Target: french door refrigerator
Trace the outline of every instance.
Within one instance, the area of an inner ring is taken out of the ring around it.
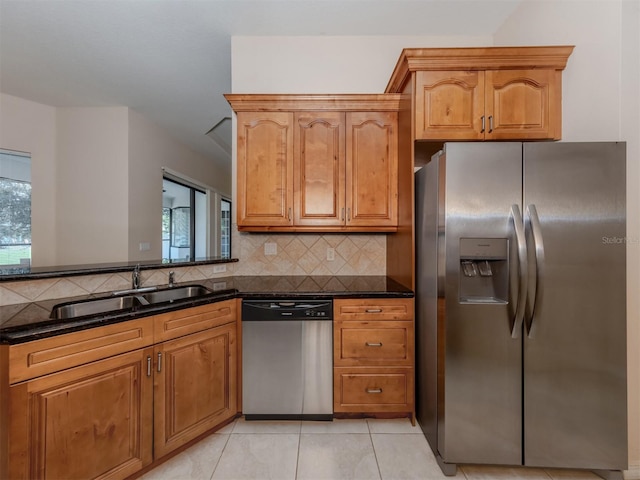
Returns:
[[[626,235],[625,143],[449,143],[416,173],[416,278],[417,418],[445,474],[454,475],[458,463],[493,464],[592,469],[606,478],[622,478],[620,471],[627,468],[626,295]]]

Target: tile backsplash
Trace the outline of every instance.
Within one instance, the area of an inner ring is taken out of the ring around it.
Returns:
[[[167,285],[169,271],[175,271],[175,282],[197,281],[212,278],[239,275],[291,275],[295,276],[312,275],[386,275],[386,236],[382,234],[270,234],[240,233],[234,228],[232,243],[232,256],[240,260],[235,263],[227,263],[225,273],[213,273],[214,264],[187,267],[146,270],[142,270],[142,286]],[[86,275],[0,283],[0,306],[87,295],[131,288],[131,271],[108,274]]]
[[[127,289],[131,288],[131,272],[121,272],[117,273],[74,276],[0,283],[0,306],[79,296]],[[213,274],[214,264],[187,267],[146,270],[141,271],[142,286],[167,285],[168,281],[169,271],[175,271],[175,282],[187,282],[204,280],[211,278],[233,276],[236,263],[226,263],[226,272]]]
[[[386,275],[386,236],[382,234],[276,234],[242,233],[235,230],[232,240],[233,256],[239,258],[239,262],[235,265],[235,275]]]

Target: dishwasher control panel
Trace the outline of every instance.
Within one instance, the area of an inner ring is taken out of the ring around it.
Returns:
[[[297,320],[305,319],[324,320],[333,320],[333,300],[323,300],[279,299],[261,300],[244,299],[242,303],[242,321],[250,321]]]

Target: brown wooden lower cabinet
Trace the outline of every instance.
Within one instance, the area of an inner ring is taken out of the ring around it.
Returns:
[[[414,340],[413,299],[338,299],[334,300],[334,412],[338,414],[378,414],[386,416],[411,416],[413,421],[415,412],[414,391]]]
[[[125,479],[174,450],[232,418],[237,414],[237,346],[236,299],[188,309],[182,311],[122,323],[117,332],[123,354],[115,351],[117,342],[109,341],[105,350],[103,336],[114,335],[114,326],[101,327],[23,344],[0,347],[0,357],[10,358],[18,365],[30,365],[38,359],[38,369],[19,368],[24,380],[12,383],[2,409],[0,425],[7,425],[8,434],[1,435],[4,460],[0,464],[1,480],[72,479]],[[164,332],[159,338],[168,340],[154,344],[151,334],[138,335],[134,338],[145,338],[146,346],[130,351],[130,337],[119,332],[133,328],[146,332],[154,326]],[[168,334],[167,322],[179,322],[187,327]],[[10,365],[0,366],[0,378],[9,378]],[[94,359],[79,366],[71,362],[80,356]],[[92,354],[93,347],[104,350],[103,358]],[[66,357],[70,359],[72,368],[62,369]],[[46,371],[45,362],[54,367]],[[202,318],[216,319],[203,323]]]
[[[236,331],[235,324],[229,324],[163,343],[155,348],[156,367],[155,382],[154,415],[154,456],[158,458],[187,443],[194,438],[235,415],[237,411],[236,364]]]
[[[125,478],[152,462],[153,383],[151,376],[147,376],[147,360],[152,354],[152,348],[145,348],[31,380],[10,388],[9,479],[84,479],[93,478],[116,479]]]

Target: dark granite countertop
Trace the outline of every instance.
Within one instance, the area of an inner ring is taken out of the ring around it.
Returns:
[[[64,303],[82,300],[109,297],[110,293],[5,306],[0,307],[0,344],[16,344],[108,324],[121,322],[174,310],[212,303],[232,298],[354,298],[394,298],[413,297],[413,292],[390,278],[383,276],[236,276],[185,283],[181,283],[175,286],[201,284],[213,292],[204,296],[174,302],[135,307],[129,309],[64,320],[48,318],[54,306]]]

